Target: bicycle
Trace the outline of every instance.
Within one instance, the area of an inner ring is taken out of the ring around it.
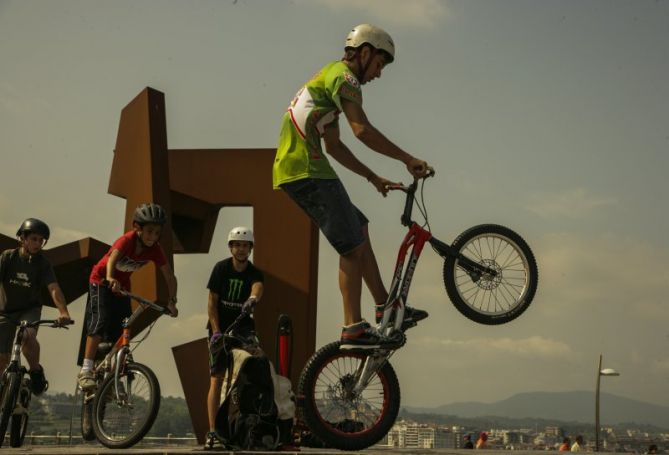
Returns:
[[[29,417],[28,410],[32,395],[30,387],[30,380],[27,369],[21,363],[21,351],[25,330],[29,328],[35,328],[41,325],[49,325],[53,328],[68,328],[55,320],[40,320],[31,322],[25,320],[21,321],[12,321],[18,328],[13,345],[10,361],[0,380],[1,395],[0,402],[0,448],[4,442],[7,428],[10,427],[10,447],[20,447],[23,443],[26,434]],[[70,320],[67,325],[75,323]]]
[[[94,370],[97,386],[89,391],[83,391],[81,415],[81,432],[83,440],[88,441],[96,439],[103,445],[110,448],[128,448],[140,441],[152,427],[160,406],[160,388],[158,380],[152,370],[145,365],[134,361],[132,351],[148,337],[155,321],[141,340],[137,341],[134,349],[130,349],[131,331],[132,324],[146,308],[150,308],[162,314],[171,314],[168,309],[144,298],[126,291],[119,291],[123,295],[129,297],[140,304],[130,317],[124,319],[122,325],[122,333],[115,343],[99,343]]]
[[[431,169],[427,176],[421,179],[420,201],[416,199],[419,179],[409,186],[393,185],[389,188],[407,193],[401,223],[409,229],[399,249],[398,257],[382,318],[376,327],[377,332],[391,340],[392,344],[383,348],[364,351],[340,350],[340,340],[329,344],[317,351],[308,361],[300,377],[298,391],[303,419],[313,434],[329,447],[345,450],[361,450],[378,442],[388,433],[397,418],[400,404],[400,388],[398,378],[388,358],[406,343],[405,331],[417,324],[412,321],[406,324],[404,317],[407,298],[416,265],[426,242],[444,259],[443,278],[448,297],[459,312],[471,320],[486,325],[496,325],[514,320],[527,310],[535,295],[538,282],[538,271],[534,256],[528,245],[517,233],[501,225],[487,224],[475,226],[463,232],[449,246],[431,234],[423,192],[426,179],[435,173]],[[411,219],[415,201],[425,220],[422,226]],[[406,258],[411,247],[410,256],[405,266]]]

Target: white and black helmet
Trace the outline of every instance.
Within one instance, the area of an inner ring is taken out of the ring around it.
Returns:
[[[146,203],[137,207],[134,213],[133,222],[137,223],[138,225],[143,226],[146,224],[151,224],[164,225],[167,220],[166,214],[164,210],[160,205],[152,203]]]
[[[233,228],[228,235],[228,246],[233,241],[245,241],[250,242],[252,246],[254,242],[254,237],[253,232],[250,228],[242,226]]]
[[[346,41],[345,48],[358,48],[364,44],[368,44],[378,50],[385,52],[389,58],[388,62],[394,61],[395,57],[395,48],[394,41],[388,33],[382,29],[373,25],[367,24],[360,24],[352,29],[347,36]]]

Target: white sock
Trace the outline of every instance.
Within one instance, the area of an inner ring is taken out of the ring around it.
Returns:
[[[342,327],[346,328],[350,328],[353,327],[366,323],[366,322],[364,319],[360,321],[349,325],[345,325]]]
[[[94,360],[92,359],[84,359],[83,361],[83,365],[81,371],[83,372],[88,371],[92,371],[94,366]]]

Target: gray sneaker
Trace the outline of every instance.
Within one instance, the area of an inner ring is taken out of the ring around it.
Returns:
[[[89,370],[87,371],[80,371],[77,378],[78,384],[80,388],[84,391],[88,391],[93,389],[97,386],[95,375],[93,371]]]
[[[345,350],[362,350],[385,349],[395,349],[403,345],[396,340],[392,340],[379,334],[370,324],[364,321],[343,328],[340,341],[340,349]]]

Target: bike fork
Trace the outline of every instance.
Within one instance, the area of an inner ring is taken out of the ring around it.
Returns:
[[[129,391],[125,391],[124,397],[122,397],[119,390],[121,385],[120,380],[120,376],[123,368],[125,367],[128,354],[128,350],[127,346],[119,350],[119,351],[116,355],[116,359],[114,371],[114,381],[116,398],[118,402],[124,401],[129,405]]]
[[[357,395],[361,394],[363,390],[365,390],[374,374],[386,363],[391,354],[387,352],[383,353],[375,353],[368,356],[358,369],[356,373],[357,379],[356,383],[352,391]]]

